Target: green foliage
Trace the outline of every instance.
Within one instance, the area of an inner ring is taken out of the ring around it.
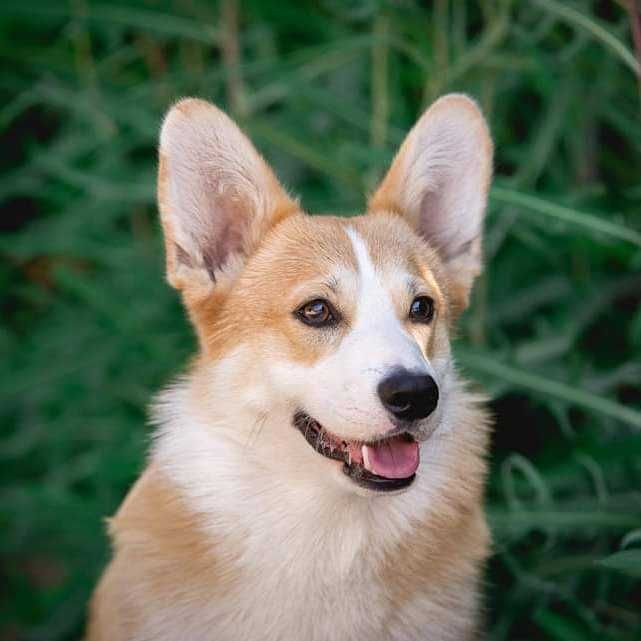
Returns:
[[[171,0],[74,2],[4,0],[0,5],[0,134],[2,141],[0,188],[1,317],[0,574],[0,637],[10,639],[72,640],[80,634],[87,599],[108,554],[102,519],[112,513],[141,468],[148,437],[145,408],[153,392],[177,374],[195,345],[176,296],[163,282],[163,257],[154,201],[156,139],[162,115],[173,100],[184,95],[204,96],[232,111],[283,178],[311,211],[356,212],[392,157],[393,151],[424,106],[445,91],[465,91],[478,99],[489,117],[496,143],[496,178],[487,225],[487,270],[477,287],[472,308],[463,321],[456,349],[461,364],[492,396],[497,423],[487,504],[497,551],[488,571],[487,597],[491,639],[638,640],[641,636],[639,568],[641,513],[641,108],[626,2],[529,2],[435,2],[426,10],[413,1],[242,2],[238,31],[234,26],[234,3]]]

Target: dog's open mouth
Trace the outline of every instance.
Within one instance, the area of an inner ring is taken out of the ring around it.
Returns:
[[[342,440],[329,432],[317,421],[301,410],[294,415],[294,424],[314,450],[327,458],[343,462],[343,472],[360,486],[382,492],[398,490],[407,487],[414,481],[419,462],[419,450],[418,443],[410,434],[404,433],[373,442],[351,441]]]

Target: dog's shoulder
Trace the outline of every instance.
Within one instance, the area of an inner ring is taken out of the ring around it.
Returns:
[[[206,577],[207,585],[219,584],[223,577],[219,575],[233,559],[229,558],[230,542],[226,540],[224,546],[208,528],[202,515],[190,507],[179,489],[157,465],[151,463],[133,487],[118,511],[109,524],[110,533],[117,551],[137,550],[150,558],[158,568],[158,577],[162,582],[165,570],[171,569],[172,583],[176,583],[177,574],[193,580],[194,576]]]
[[[163,635],[175,624],[173,613],[188,604],[192,607],[203,607],[211,599],[231,588],[237,576],[229,570],[233,562],[229,540],[224,546],[217,543],[215,536],[206,531],[201,516],[189,507],[178,489],[156,465],[150,464],[132,488],[116,514],[109,522],[109,531],[114,549],[114,558],[104,574],[92,601],[92,625],[88,631],[87,641],[102,641],[105,630],[109,630],[109,641],[136,638],[141,629],[163,628]]]

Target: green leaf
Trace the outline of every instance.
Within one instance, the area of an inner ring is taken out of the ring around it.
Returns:
[[[535,0],[535,4],[560,17],[569,23],[582,29],[601,42],[612,51],[622,60],[631,71],[637,75],[641,74],[641,68],[633,53],[627,48],[623,42],[602,25],[594,18],[581,12],[570,5],[566,2],[561,3],[554,0]]]
[[[627,550],[618,552],[610,556],[596,562],[597,564],[610,569],[616,570],[625,574],[636,577],[641,577],[641,550],[637,549]]]
[[[557,641],[596,641],[596,637],[588,633],[584,628],[575,621],[567,617],[559,615],[547,609],[541,609],[535,614],[534,619],[548,636],[548,638]]]

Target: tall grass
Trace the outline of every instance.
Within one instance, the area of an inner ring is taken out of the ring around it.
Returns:
[[[356,213],[420,110],[444,91],[464,91],[478,98],[491,123],[496,143],[496,177],[487,224],[486,267],[456,346],[461,366],[491,394],[497,421],[487,506],[497,550],[486,575],[490,639],[638,641],[641,637],[641,117],[638,57],[631,42],[631,5],[622,2],[499,1],[414,3],[370,0],[298,2],[150,0],[137,2],[5,0],[0,5],[0,132],[2,143],[0,186],[1,377],[0,514],[0,638],[64,640],[78,637],[89,592],[108,554],[101,519],[112,513],[141,467],[148,436],[144,410],[152,392],[178,372],[195,343],[175,295],[163,282],[163,260],[154,200],[155,148],[160,119],[173,100],[186,94],[209,98],[232,112],[311,212]]]

